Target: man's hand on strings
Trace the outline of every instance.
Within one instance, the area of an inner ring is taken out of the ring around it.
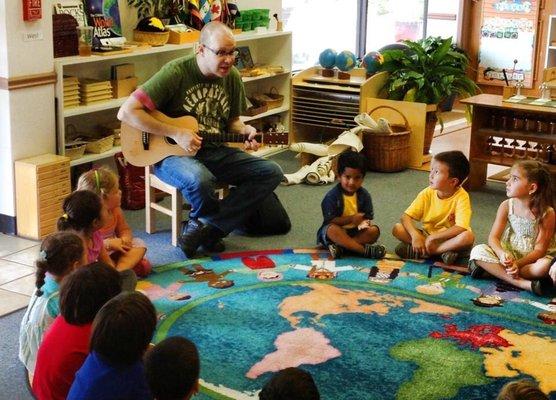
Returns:
[[[186,151],[190,153],[196,153],[200,148],[202,144],[202,137],[198,135],[194,132],[189,130],[183,130],[172,136],[172,139],[181,147]]]
[[[241,133],[247,136],[247,141],[246,139],[244,143],[246,151],[247,150],[251,150],[255,151],[259,149],[260,145],[255,138],[257,134],[257,131],[253,126],[249,125],[244,125],[243,131]]]

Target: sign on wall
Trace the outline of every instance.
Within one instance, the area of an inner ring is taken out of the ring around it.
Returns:
[[[479,62],[477,82],[483,84],[503,86],[504,85],[515,85],[515,81],[523,81],[525,87],[532,88],[534,66],[535,40],[539,11],[539,0],[484,0],[481,16],[481,35],[479,47]]]

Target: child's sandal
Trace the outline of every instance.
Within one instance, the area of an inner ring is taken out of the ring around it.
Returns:
[[[378,244],[365,244],[364,249],[364,256],[367,258],[378,259],[383,258],[386,252],[386,250],[385,246]]]
[[[330,253],[332,259],[336,259],[341,258],[344,252],[342,247],[334,243],[328,245],[328,249]]]
[[[468,265],[469,275],[474,279],[479,279],[483,277],[485,273],[485,270],[477,264],[475,260],[469,260]]]
[[[535,294],[539,296],[544,296],[548,295],[553,288],[553,284],[552,279],[548,278],[544,278],[537,280],[533,280],[531,283],[531,291]]]

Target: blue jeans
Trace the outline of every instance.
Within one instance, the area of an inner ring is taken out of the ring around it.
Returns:
[[[267,197],[276,188],[283,178],[283,172],[280,166],[274,162],[261,158],[253,156],[239,149],[220,145],[205,144],[194,157],[169,156],[154,166],[154,171],[156,176],[165,182],[179,189],[192,207],[190,218],[197,218],[204,223],[216,227],[226,234],[241,226],[243,222],[263,199]],[[215,186],[217,182],[230,184],[237,187],[220,202],[215,192]]]

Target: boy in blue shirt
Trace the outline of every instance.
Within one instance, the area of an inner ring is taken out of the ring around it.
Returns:
[[[333,259],[341,257],[346,250],[356,253],[368,258],[382,258],[385,254],[385,247],[375,243],[380,235],[380,229],[373,222],[373,208],[371,196],[367,190],[362,187],[363,182],[366,171],[366,159],[362,154],[351,151],[347,151],[341,154],[338,158],[337,168],[340,182],[326,194],[321,204],[324,221],[317,234],[317,242],[328,248]]]

